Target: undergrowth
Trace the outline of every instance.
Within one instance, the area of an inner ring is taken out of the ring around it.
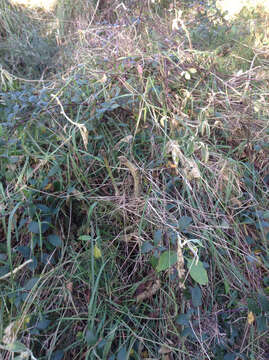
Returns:
[[[268,360],[269,219],[268,204],[268,81],[268,15],[264,9],[243,10],[237,18],[227,22],[213,2],[153,2],[148,4],[92,2],[75,2],[61,1],[53,12],[21,8],[1,0],[0,97],[0,213],[0,359],[110,359],[256,359]]]

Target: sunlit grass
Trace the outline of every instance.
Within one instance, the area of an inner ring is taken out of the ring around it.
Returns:
[[[11,0],[11,3],[15,5],[19,5],[30,9],[37,8],[41,9],[45,11],[53,11],[55,8],[57,4],[58,0]]]

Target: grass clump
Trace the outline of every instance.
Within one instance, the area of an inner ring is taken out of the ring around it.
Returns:
[[[1,233],[0,242],[0,344],[2,358],[61,359],[198,359],[268,359],[268,309],[268,66],[265,35],[261,30],[268,20],[264,12],[243,13],[232,22],[227,22],[210,3],[154,3],[146,5],[98,2],[73,5],[64,1],[51,13],[12,7],[6,2],[1,5],[6,12],[0,28],[6,42],[23,47],[34,46],[30,40],[38,33],[54,52],[53,56],[42,54],[47,49],[41,44],[39,67],[22,52],[23,65],[18,66],[18,58],[1,55],[0,152]],[[47,55],[50,60],[45,72],[42,65]],[[17,24],[24,24],[20,32],[14,20],[18,16]]]

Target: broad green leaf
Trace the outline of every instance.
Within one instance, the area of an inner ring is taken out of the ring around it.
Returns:
[[[238,356],[234,353],[228,353],[224,356],[223,360],[235,360],[237,357]]]
[[[46,214],[50,214],[51,210],[50,208],[43,204],[37,204],[36,207],[38,209],[43,213]]]
[[[0,253],[0,261],[5,261],[7,259],[7,255],[3,253]]]
[[[202,297],[202,293],[200,288],[197,284],[195,287],[191,288],[192,303],[194,307],[198,307],[202,305],[202,300],[201,302]]]
[[[34,221],[32,221],[28,226],[28,230],[33,233],[38,234],[41,232],[42,233],[46,232],[48,230],[49,226],[46,222],[45,224],[44,222],[39,224],[38,222]]]
[[[247,300],[248,310],[253,312],[256,316],[261,314],[261,309],[258,303],[257,299],[249,298]]]
[[[59,236],[55,234],[52,234],[47,237],[49,238],[47,238],[50,243],[55,247],[61,247],[62,243],[62,242]]]
[[[23,344],[17,341],[14,342],[9,344],[5,346],[4,346],[6,350],[7,350],[11,352],[29,352],[29,349]]]
[[[64,351],[62,350],[57,350],[53,352],[51,356],[51,360],[62,360],[64,356]]]
[[[152,256],[150,260],[150,263],[154,269],[156,269],[158,264],[158,260],[159,261],[158,257],[154,256]]]
[[[208,277],[207,272],[204,267],[201,261],[197,261],[199,262],[196,265],[195,260],[187,259],[187,266],[190,272],[190,275],[198,284],[203,285],[209,284],[208,283]]]
[[[142,254],[144,254],[149,252],[153,250],[154,248],[150,242],[149,241],[145,241],[147,242],[144,242],[141,248],[141,249]]]
[[[96,344],[97,340],[98,340],[97,337],[93,331],[88,329],[86,332],[85,337],[86,343],[87,341],[88,346],[92,346]]]
[[[25,286],[24,284],[24,289],[27,290],[31,290],[35,285],[38,281],[39,279],[38,277],[34,277],[32,278],[26,282]]]
[[[258,297],[258,299],[262,309],[262,311],[267,312],[269,312],[269,301],[268,297],[262,294],[259,294]]]
[[[188,326],[189,324],[189,322],[191,318],[190,314],[181,314],[177,316],[176,320],[176,324],[181,325]]]
[[[191,223],[192,223],[192,218],[188,216],[183,216],[179,219],[178,223],[178,227],[180,231],[186,231]]]
[[[159,259],[158,264],[156,270],[158,272],[166,270],[172,266],[176,264],[177,260],[177,253],[174,251],[166,251],[162,253]]]
[[[256,317],[257,328],[259,333],[266,331],[268,331],[268,326],[266,318],[264,315],[259,315],[261,316]]]
[[[10,271],[10,267],[7,265],[3,265],[5,266],[0,266],[0,277],[4,276],[6,274]]]
[[[47,329],[51,322],[51,320],[47,319],[45,317],[38,321],[37,325],[36,323],[36,328],[39,330],[43,330]]]
[[[127,360],[127,352],[126,347],[122,347],[118,353],[117,356],[117,360]]]
[[[30,246],[18,246],[16,247],[16,251],[18,251],[24,258],[29,259],[31,255],[31,250]]]
[[[38,234],[40,233],[40,229],[39,224],[38,222],[32,221],[28,226],[29,231],[33,233]]]
[[[187,326],[187,328],[186,326],[182,332],[181,331],[181,336],[184,337],[188,337],[188,336],[194,339],[195,338],[197,337],[195,336],[194,332],[191,327]]]
[[[162,237],[162,231],[160,230],[156,230],[154,234],[153,240],[155,245],[159,245],[161,241]]]

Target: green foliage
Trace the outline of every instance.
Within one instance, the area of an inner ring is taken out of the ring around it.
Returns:
[[[59,2],[54,14],[16,8],[2,0],[0,30],[3,42],[0,52],[0,215],[0,345],[5,357],[14,356],[43,359],[79,358],[113,360],[169,357],[173,358],[252,359],[264,358],[268,325],[268,176],[266,168],[268,137],[267,75],[268,65],[262,43],[265,39],[261,29],[266,20],[261,14],[245,14],[228,24],[212,2],[191,1],[173,2],[168,1],[115,3],[113,8],[108,4],[80,1],[73,3],[64,0]],[[178,30],[171,30],[173,21],[180,13],[182,9]],[[139,193],[134,193],[134,178],[139,182]],[[123,156],[130,162],[121,163]]]
[[[187,266],[190,272],[190,275],[198,284],[203,285],[207,285],[208,283],[208,278],[207,273],[201,261],[198,261],[196,264],[194,260],[187,259]]]
[[[170,251],[166,251],[162,253],[159,258],[157,268],[156,266],[156,271],[158,272],[166,270],[177,263],[177,253],[175,252]]]

